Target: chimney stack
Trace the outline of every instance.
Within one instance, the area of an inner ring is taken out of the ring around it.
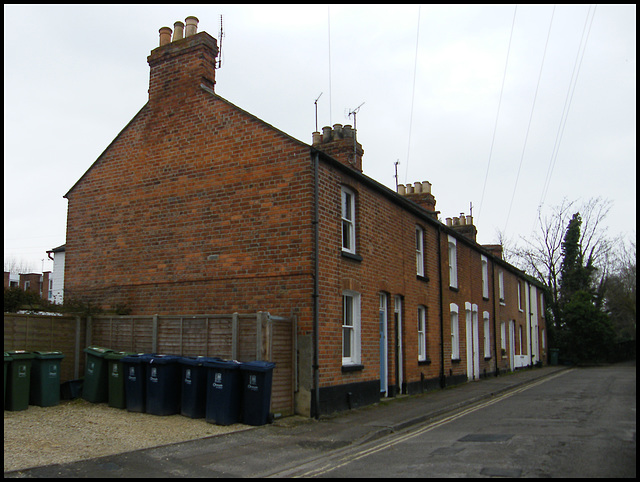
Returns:
[[[177,95],[183,96],[186,90],[193,89],[199,89],[202,84],[213,91],[215,83],[216,58],[218,54],[217,40],[205,32],[197,33],[198,18],[191,16],[185,19],[186,26],[180,21],[174,22],[173,42],[171,38],[172,29],[168,27],[163,27],[159,30],[160,36],[160,46],[152,51],[147,60],[150,67],[149,101],[153,105],[165,102]]]
[[[399,194],[421,206],[423,208],[436,220],[439,213],[440,212],[435,210],[436,202],[435,198],[431,192],[431,183],[427,181],[422,182],[416,182],[412,185],[410,184],[405,185],[399,184],[398,189]]]
[[[456,231],[463,235],[469,239],[476,241],[477,234],[477,230],[473,223],[473,219],[471,215],[467,216],[461,212],[459,217],[450,218],[446,218],[446,222],[447,226],[452,227]]]
[[[313,142],[312,146],[354,169],[362,172],[362,158],[364,151],[360,143],[357,142],[356,136],[356,132],[351,125],[334,124],[333,128],[329,126],[322,127],[322,133],[315,131],[312,135]]]

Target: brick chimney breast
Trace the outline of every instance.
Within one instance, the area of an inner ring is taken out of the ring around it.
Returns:
[[[364,152],[361,144],[356,140],[356,131],[349,125],[334,124],[333,128],[329,126],[323,127],[322,132],[314,132],[312,136],[313,140],[313,146],[319,150],[324,152],[344,164],[362,173],[362,159]]]
[[[406,186],[401,184],[398,185],[398,193],[402,195],[406,198],[416,203],[429,212],[432,218],[437,219],[439,212],[435,210],[436,204],[436,200],[431,191],[431,183],[427,181],[415,182],[414,185],[408,184]]]
[[[217,40],[205,32],[193,33],[197,24],[195,17],[187,17],[188,35],[181,39],[181,22],[177,22],[174,26],[178,31],[171,42],[171,29],[167,27],[160,28],[160,46],[151,51],[147,59],[150,69],[149,102],[152,107],[167,101],[177,95],[188,95],[190,91],[198,89],[202,83],[213,90],[215,83],[215,69],[218,52]]]

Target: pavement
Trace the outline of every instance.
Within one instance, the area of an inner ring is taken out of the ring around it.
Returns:
[[[297,416],[283,418],[271,424],[228,434],[64,464],[57,464],[4,473],[5,478],[60,477],[111,477],[116,478],[143,477],[288,477],[301,474],[301,468],[340,451],[344,452],[392,434],[440,417],[566,370],[565,366],[547,366],[536,368],[525,368],[512,373],[411,396],[401,396],[369,406],[315,419]]]

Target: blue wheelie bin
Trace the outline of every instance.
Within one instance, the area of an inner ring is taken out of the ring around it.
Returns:
[[[240,369],[241,363],[237,361],[213,360],[204,363],[207,368],[207,388],[205,418],[207,422],[222,425],[229,425],[240,422],[241,410],[241,384]]]
[[[123,365],[124,371],[124,382],[126,406],[127,410],[133,412],[145,412],[146,390],[146,370],[149,360],[152,355],[148,354],[136,354],[134,355],[128,355],[120,359]]]
[[[203,364],[207,361],[221,360],[219,358],[199,357],[183,357],[180,359],[181,371],[181,415],[192,418],[204,418],[206,410],[207,372],[207,367]]]
[[[180,386],[180,357],[167,355],[154,355],[149,360],[146,377],[146,413],[156,415],[172,415],[180,412],[180,397],[181,393]]]
[[[272,385],[272,376],[275,363],[263,361],[245,362],[240,366],[243,390],[242,397],[242,421],[244,424],[257,426],[266,424],[269,420]]]

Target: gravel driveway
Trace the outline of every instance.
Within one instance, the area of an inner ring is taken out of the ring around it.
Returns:
[[[193,419],[179,415],[159,416],[113,408],[104,403],[94,404],[81,399],[61,401],[59,405],[52,407],[29,406],[26,411],[4,411],[4,472],[30,467],[69,462],[213,436],[253,428],[242,424],[220,426],[208,423],[203,419]]]

